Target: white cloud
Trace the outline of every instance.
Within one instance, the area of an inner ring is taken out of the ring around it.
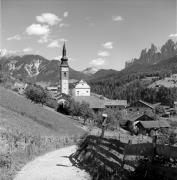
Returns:
[[[56,48],[60,47],[60,45],[58,41],[59,40],[56,40],[52,41],[49,45],[48,43],[48,47],[52,48]]]
[[[54,14],[50,13],[44,13],[39,16],[36,16],[36,20],[41,23],[46,23],[50,25],[54,25],[59,23],[62,19],[58,18],[59,17]]]
[[[63,15],[65,17],[67,17],[69,13],[66,11],[65,11]]]
[[[7,38],[8,42],[10,40],[21,40],[21,36],[17,34],[17,35],[12,36]]]
[[[113,47],[113,43],[111,42],[107,42],[102,45],[102,46],[107,49],[112,49]]]
[[[50,33],[50,29],[49,29],[48,25],[34,24],[31,25],[26,28],[26,31],[29,36],[30,35],[45,35]]]
[[[0,49],[0,57],[2,57],[6,55],[7,53],[7,49]]]
[[[93,59],[90,63],[91,65],[98,66],[104,65],[106,60],[102,58],[95,58],[97,59]]]
[[[38,40],[38,43],[47,43],[48,41],[48,34],[47,34],[43,36]]]
[[[59,60],[63,57],[61,56],[57,56],[52,59],[54,60]]]
[[[120,16],[112,16],[112,20],[115,21],[122,21],[124,19]]]
[[[68,40],[64,38],[60,38],[59,40],[60,42],[64,42],[68,41]]]
[[[109,52],[105,51],[98,51],[98,54],[96,55],[104,57],[110,56]]]
[[[69,24],[64,23],[60,23],[59,26],[60,28],[65,27],[69,27]]]
[[[16,50],[8,50],[4,48],[5,49],[0,49],[0,57],[6,56],[10,56],[15,55],[20,52]]]
[[[32,48],[28,47],[26,48],[25,49],[24,47],[23,52],[28,52],[32,51]]]
[[[173,37],[171,38],[177,37],[177,33],[175,34],[170,34],[169,37]]]

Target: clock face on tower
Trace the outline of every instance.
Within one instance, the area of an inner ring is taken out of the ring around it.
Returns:
[[[62,67],[61,70],[64,71],[68,71],[68,68],[66,67]]]

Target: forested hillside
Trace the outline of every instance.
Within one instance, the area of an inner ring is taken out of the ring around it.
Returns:
[[[157,90],[147,88],[149,82],[143,81],[144,78],[149,77],[157,77],[159,80],[172,74],[177,73],[177,61],[176,44],[172,40],[168,40],[162,47],[160,52],[154,54],[154,56],[147,56],[152,50],[152,49],[147,51],[148,53],[141,53],[140,59],[134,61],[130,64],[126,65],[127,67],[123,70],[119,72],[109,75],[104,78],[99,78],[93,79],[89,82],[91,86],[93,92],[100,94],[112,99],[126,99],[130,102],[134,101],[138,99],[142,99],[147,101],[153,103],[161,101],[162,103],[172,105],[172,98],[173,100],[177,99],[177,89],[175,88],[167,89],[169,88],[160,88]],[[167,98],[162,98],[165,94]],[[141,58],[145,56],[147,58]],[[165,57],[167,59],[161,59]],[[141,51],[145,52],[145,50]],[[155,56],[157,56],[155,60]]]

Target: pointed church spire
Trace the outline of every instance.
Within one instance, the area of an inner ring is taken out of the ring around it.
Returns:
[[[66,57],[66,52],[65,41],[63,45],[62,57]]]
[[[66,55],[66,52],[65,41],[63,45],[62,55],[61,62],[61,66],[68,66],[68,59]]]

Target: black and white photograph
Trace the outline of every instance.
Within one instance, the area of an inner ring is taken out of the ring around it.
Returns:
[[[0,180],[177,180],[177,175],[177,0],[0,0]]]

